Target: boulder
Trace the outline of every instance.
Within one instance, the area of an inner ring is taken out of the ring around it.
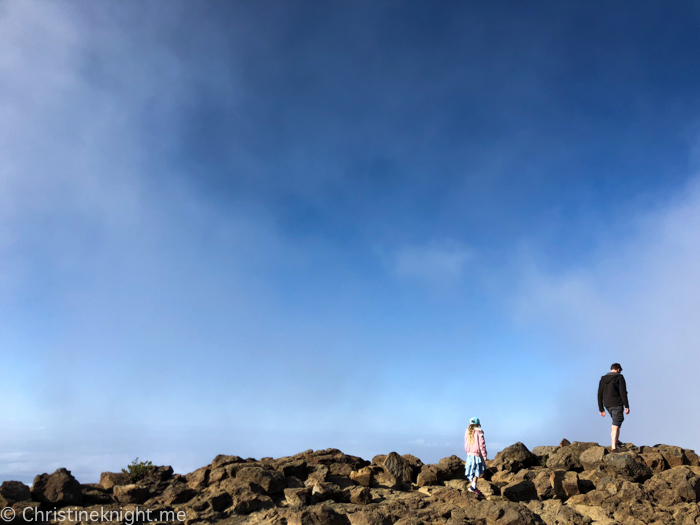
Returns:
[[[579,462],[584,470],[594,470],[601,464],[604,457],[608,452],[605,447],[595,446],[582,451],[579,457]]]
[[[412,479],[413,471],[410,462],[395,452],[392,452],[387,455],[383,463],[383,468],[396,479],[396,483],[410,485]]]
[[[128,474],[120,472],[119,473],[111,472],[103,472],[100,476],[100,484],[104,489],[108,490],[112,488],[117,485],[126,485],[131,483],[131,478]]]
[[[580,494],[578,475],[576,472],[568,471],[555,471],[550,474],[550,483],[553,491],[556,497],[564,500],[576,495]]]
[[[135,484],[130,484],[128,485],[122,485],[114,486],[113,489],[114,498],[121,504],[141,504],[148,500],[151,495],[149,490],[145,487],[139,486]]]
[[[688,461],[688,465],[691,466],[700,466],[700,457],[694,450],[688,449],[684,449],[684,453]]]
[[[83,497],[82,488],[79,482],[72,476],[71,472],[61,467],[52,474],[42,474],[35,477],[31,490],[32,498],[36,501],[56,506],[81,505]]]
[[[555,495],[550,478],[551,472],[549,469],[543,469],[537,473],[535,477],[532,481],[535,487],[537,494],[538,498],[543,500],[553,498]]]
[[[336,484],[329,482],[319,482],[312,486],[311,494],[313,502],[316,503],[331,500],[338,502],[342,502],[345,498],[345,495],[342,489]]]
[[[596,443],[575,442],[565,446],[562,446],[555,452],[549,456],[546,465],[549,468],[556,470],[572,470],[581,471],[583,468],[580,459],[581,454],[590,448],[599,446]]]
[[[83,495],[83,506],[108,505],[114,503],[114,500],[109,490],[104,489],[100,484],[83,484],[81,487]]]
[[[522,504],[505,500],[488,500],[456,509],[451,512],[451,518],[458,523],[474,523],[490,525],[540,525],[544,523],[540,517]]]
[[[538,446],[533,448],[532,453],[539,457],[543,457],[548,456],[555,452],[560,446]]]
[[[232,455],[217,455],[214,459],[211,464],[211,468],[214,469],[224,467],[224,466],[236,463],[245,463],[244,459],[238,456]]]
[[[325,465],[312,464],[308,466],[308,472],[306,482],[307,486],[311,486],[317,482],[321,482],[326,481],[328,476],[330,473],[330,469]]]
[[[453,454],[452,456],[441,459],[438,464],[438,476],[442,482],[453,479],[465,479],[465,461]]]
[[[644,483],[644,489],[657,504],[665,506],[669,506],[683,502],[696,503],[700,498],[700,477],[687,466],[678,466],[654,475]]]
[[[681,447],[665,445],[655,445],[654,448],[656,452],[661,454],[665,460],[669,468],[683,465],[689,463],[684,453],[684,451]]]
[[[286,486],[285,478],[279,472],[271,470],[264,470],[259,467],[251,467],[240,468],[236,475],[236,480],[245,483],[253,483],[257,485],[266,493],[271,494],[283,491]]]
[[[3,499],[2,507],[11,506],[18,502],[27,501],[31,501],[31,491],[29,487],[20,481],[4,481],[0,487],[0,503]]]
[[[270,502],[270,497],[250,491],[244,491],[233,497],[233,502],[231,508],[234,513],[245,515],[249,514],[259,509]]]
[[[603,459],[599,468],[606,473],[611,473],[625,479],[636,482],[640,482],[644,481],[652,476],[652,471],[635,452],[620,452],[606,455]]]
[[[491,467],[501,470],[516,472],[521,469],[537,465],[538,461],[537,456],[531,453],[523,443],[519,442],[504,449],[496,455],[495,459],[491,462]]]
[[[408,462],[411,467],[413,472],[412,477],[412,481],[415,482],[418,474],[419,474],[424,464],[420,459],[410,454],[405,454],[401,456]]]
[[[663,456],[659,453],[655,452],[648,452],[646,453],[639,454],[639,456],[646,466],[648,466],[652,472],[654,474],[662,472],[667,469],[666,461]]]
[[[362,486],[367,487],[371,486],[372,482],[372,471],[370,467],[364,467],[358,471],[351,471],[349,478],[353,481],[357,483]]]
[[[291,513],[287,520],[288,525],[349,525],[350,521],[346,515],[339,513],[329,506],[318,505],[311,508]]]
[[[558,500],[539,501],[533,500],[527,503],[527,507],[544,521],[548,525],[590,525],[593,520],[581,514],[569,506],[563,504]]]
[[[436,467],[432,465],[424,465],[421,470],[417,477],[416,484],[420,487],[431,486],[439,484],[438,471]]]
[[[186,503],[196,496],[196,491],[188,486],[184,483],[174,483],[165,489],[163,493],[163,502],[169,505]]]
[[[187,483],[189,487],[195,490],[199,490],[203,489],[207,487],[209,483],[209,479],[211,471],[211,468],[207,466],[208,467],[203,467],[185,476]]]
[[[348,499],[351,503],[355,504],[366,505],[372,502],[373,498],[370,489],[366,487],[355,487],[349,490]]]
[[[302,480],[306,479],[308,471],[307,463],[303,460],[295,460],[286,462],[280,465],[277,469],[283,476],[288,477],[295,477]]]
[[[538,499],[538,495],[536,487],[533,481],[526,480],[524,481],[516,481],[507,485],[501,489],[501,495],[506,499],[510,501],[529,501],[534,499]]]
[[[312,488],[290,488],[284,489],[285,500],[289,506],[293,507],[297,507],[304,506],[308,504]]]

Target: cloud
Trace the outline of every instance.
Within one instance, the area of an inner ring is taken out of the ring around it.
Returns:
[[[558,272],[545,271],[536,267],[525,280],[524,292],[518,297],[517,316],[521,324],[541,333],[552,334],[552,359],[569,364],[570,383],[562,393],[561,413],[561,430],[571,432],[577,438],[605,439],[596,422],[595,391],[598,379],[614,361],[622,362],[628,382],[632,412],[623,426],[623,438],[641,444],[663,443],[699,448],[700,421],[692,415],[697,413],[697,372],[700,368],[700,322],[700,185],[696,179],[684,192],[662,209],[641,213],[629,223],[634,234],[626,238],[611,238],[603,241],[588,264]]]
[[[473,253],[462,244],[451,240],[435,241],[422,245],[405,246],[399,249],[395,255],[393,269],[395,274],[400,278],[417,279],[426,281],[435,284],[447,284],[457,282],[461,277],[465,266],[473,257]]]

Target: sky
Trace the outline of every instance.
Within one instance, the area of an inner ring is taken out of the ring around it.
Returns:
[[[480,416],[490,456],[518,440],[531,447],[569,440],[608,442],[611,420],[599,417],[596,400],[598,381],[614,361],[622,363],[632,405],[620,438],[639,445],[667,443],[700,450],[700,422],[696,416],[700,294],[700,3],[626,3],[361,1],[357,2],[71,1],[0,0],[0,400],[0,480],[32,481],[35,475],[65,466],[83,483],[96,482],[101,471],[119,471],[136,457],[188,473],[223,453],[259,458],[332,447],[366,458],[391,451],[414,454],[427,463],[462,452],[467,419]]]

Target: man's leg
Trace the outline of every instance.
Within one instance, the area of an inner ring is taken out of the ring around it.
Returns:
[[[612,443],[611,447],[613,450],[616,449],[620,431],[620,427],[615,425],[612,425],[612,429],[611,434]]]

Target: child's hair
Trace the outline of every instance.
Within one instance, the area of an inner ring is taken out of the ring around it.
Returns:
[[[480,428],[481,425],[479,424],[470,423],[469,427],[468,428],[468,441],[470,445],[471,445],[474,439],[474,433],[476,428]]]

